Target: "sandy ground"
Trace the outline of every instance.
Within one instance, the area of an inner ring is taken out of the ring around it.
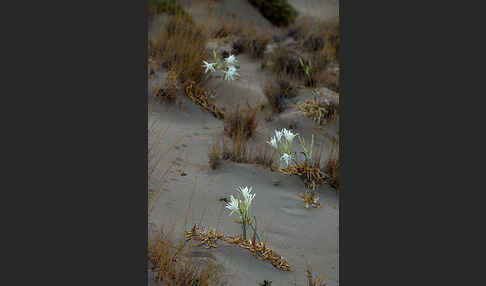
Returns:
[[[209,250],[197,248],[194,256],[208,256],[223,264],[228,285],[257,285],[265,280],[271,280],[273,285],[306,285],[306,265],[311,264],[314,273],[323,276],[328,286],[338,285],[338,264],[339,202],[338,193],[326,184],[319,188],[321,208],[304,208],[304,204],[298,195],[305,191],[304,184],[298,177],[285,175],[252,165],[223,161],[219,169],[211,170],[208,165],[208,151],[212,143],[223,135],[223,122],[183,97],[183,110],[163,104],[149,103],[149,127],[153,124],[160,133],[168,129],[161,142],[154,147],[162,158],[149,183],[149,192],[160,190],[159,197],[153,203],[153,209],[148,223],[156,228],[163,226],[175,226],[175,233],[182,234],[185,227],[190,228],[194,223],[216,229],[227,234],[240,233],[240,226],[233,221],[220,198],[235,194],[236,186],[252,186],[256,195],[252,209],[258,220],[260,229],[269,246],[286,258],[293,268],[293,273],[276,270],[269,262],[258,261],[245,250],[220,243],[218,248]],[[260,63],[243,53],[237,57],[241,65],[240,80],[232,82],[225,82],[214,76],[206,86],[216,91],[215,101],[218,106],[230,106],[248,100],[250,104],[267,103],[260,85],[269,75],[260,70]],[[311,96],[311,89],[299,89],[299,96],[289,100],[287,109],[269,122],[261,119],[257,134],[252,143],[262,144],[272,136],[275,128],[286,128],[291,121],[296,127],[296,131],[308,140],[315,134],[315,141],[323,144],[322,160],[326,159],[331,145],[329,138],[337,136],[339,122],[332,123],[323,131],[318,131],[314,122],[295,110],[295,105]],[[238,15],[251,15],[265,22],[245,1],[234,1],[237,5],[224,7],[237,10]],[[290,1],[301,11],[313,10],[311,5],[321,1],[296,1]],[[149,84],[149,93],[164,77],[164,72],[157,72]],[[327,96],[332,100],[338,100],[337,96],[326,90]],[[170,168],[167,179],[161,175]],[[333,1],[322,1],[331,8]],[[331,13],[323,11],[320,15]],[[149,143],[155,139],[149,137]]]
[[[325,20],[333,18],[339,15],[339,0],[288,0],[289,3],[295,7],[297,11],[304,15],[308,15]]]

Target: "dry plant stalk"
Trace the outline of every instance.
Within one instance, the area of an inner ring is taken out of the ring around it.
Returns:
[[[189,98],[195,103],[201,106],[205,110],[209,112],[218,119],[224,119],[224,112],[219,109],[209,98],[205,89],[200,87],[193,81],[189,81],[189,83],[186,87],[185,91],[185,95]]]
[[[195,246],[202,246],[205,248],[216,248],[217,246],[216,241],[221,240],[229,244],[233,244],[250,251],[260,260],[269,260],[275,268],[284,271],[292,271],[290,264],[285,259],[270,248],[266,246],[265,242],[259,242],[248,240],[243,240],[242,236],[240,235],[229,236],[221,233],[215,230],[200,230],[195,224],[190,231],[186,231],[186,241],[193,240],[202,241]]]

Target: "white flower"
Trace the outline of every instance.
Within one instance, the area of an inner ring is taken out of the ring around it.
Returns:
[[[234,80],[234,76],[239,76],[235,67],[230,65],[225,73],[224,79],[227,80]]]
[[[293,156],[286,153],[284,153],[281,158],[281,160],[285,161],[287,166],[289,165],[289,161],[290,161],[292,157]]]
[[[228,65],[232,65],[237,63],[237,61],[234,55],[232,55],[228,56],[225,60],[225,61]]]
[[[239,209],[239,204],[238,200],[231,195],[230,198],[231,201],[228,204],[227,202],[226,208],[230,210],[231,211],[230,216],[234,213],[232,212],[237,212],[238,215],[241,216]]]
[[[285,137],[288,142],[292,142],[295,136],[298,135],[297,133],[295,134],[292,133],[292,131],[285,129],[283,131],[284,138]]]
[[[209,63],[205,61],[203,61],[204,65],[202,66],[206,68],[205,73],[209,72],[207,71],[214,72],[215,70],[214,65],[217,63]]]
[[[266,142],[271,145],[273,148],[278,149],[277,141],[275,137],[271,137],[273,138],[269,141]]]
[[[278,143],[280,140],[282,135],[282,131],[275,130],[276,138]]]
[[[245,208],[248,209],[249,205],[250,207],[251,202],[255,196],[255,194],[251,194],[252,187],[239,187],[239,191],[241,192],[245,202]]]

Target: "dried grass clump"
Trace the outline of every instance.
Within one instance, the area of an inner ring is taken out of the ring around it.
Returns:
[[[173,71],[179,75],[179,79],[184,86],[188,81],[193,81],[199,84],[205,79],[204,69],[201,66],[202,62],[209,57],[209,53],[206,49],[207,37],[204,27],[195,26],[192,21],[188,21],[181,13],[168,17],[159,33],[152,32],[149,36],[149,55],[152,60],[159,63],[162,67]]]
[[[181,103],[179,94],[180,88],[180,87],[177,73],[171,70],[167,73],[167,76],[163,87],[158,89],[156,93],[156,97],[158,97],[160,102],[165,101],[171,104],[176,103]]]
[[[323,279],[321,277],[317,277],[316,280],[314,280],[311,267],[309,264],[306,271],[307,272],[308,286],[326,286]]]
[[[220,233],[215,230],[200,230],[195,224],[190,231],[186,231],[186,240],[196,240],[201,242],[195,246],[202,246],[206,248],[216,248],[218,240],[247,249],[259,260],[269,260],[274,267],[283,271],[292,271],[290,264],[285,259],[285,258],[279,255],[273,250],[271,248],[267,247],[265,242],[256,242],[256,240],[243,240],[242,235],[237,235],[231,236]]]
[[[243,50],[248,52],[252,57],[257,58],[262,58],[267,46],[270,42],[272,38],[272,34],[258,26],[254,25],[245,25],[242,33],[242,37],[238,40],[242,42]],[[235,48],[235,45],[232,46]]]
[[[259,110],[259,107],[251,107],[248,103],[245,109],[240,109],[239,104],[231,111],[225,113],[224,130],[225,134],[231,138],[235,138],[238,134],[243,136],[245,140],[254,136],[256,132],[256,129],[259,123],[258,121],[257,114]]]
[[[318,166],[314,166],[308,165],[307,161],[303,160],[303,161],[299,163],[294,166],[289,166],[283,169],[280,169],[280,172],[286,175],[296,175],[302,178],[304,182],[306,188],[313,190],[315,190],[321,185],[326,182],[327,174]]]
[[[183,240],[177,243],[174,240],[172,233],[165,234],[163,230],[148,241],[148,258],[151,262],[153,267],[152,270],[154,272],[156,281],[160,285],[178,285],[207,286],[220,285],[221,274],[222,268],[209,259],[205,261],[197,261],[192,258],[190,254],[191,246]]]
[[[277,80],[270,80],[266,81],[263,85],[263,91],[271,108],[274,113],[280,113],[284,110],[285,106],[284,99],[294,97],[297,95],[297,88],[293,85],[291,81],[281,78]]]
[[[237,163],[255,164],[256,165],[263,166],[264,168],[268,168],[272,171],[277,170],[276,161],[276,152],[270,147],[266,144],[254,146],[253,148],[249,147],[248,143],[241,134],[232,139],[231,145],[227,143],[224,137],[221,139],[221,143],[214,143],[219,147],[211,146],[220,152],[219,157],[224,160],[230,160]]]
[[[218,168],[220,164],[221,154],[221,146],[219,141],[215,141],[217,142],[211,147],[209,152],[208,155],[209,161],[209,165],[212,170],[214,170]]]
[[[332,101],[326,100],[322,95],[322,89],[318,92],[314,92],[314,98],[306,101],[304,103],[297,105],[297,110],[302,111],[304,115],[310,118],[322,127],[329,123],[334,121],[338,118],[339,108],[337,104]]]
[[[271,71],[279,76],[283,76],[283,75],[299,79],[305,77],[305,72],[300,62],[300,58],[301,58],[297,52],[284,46],[280,45],[269,55],[267,60],[270,64],[266,63],[265,66],[270,65],[271,67]]]
[[[325,36],[325,40],[324,51],[329,60],[339,61],[340,39],[339,22],[339,18],[334,19],[324,23],[322,28],[324,32]]]
[[[217,17],[217,23],[216,23],[214,28],[211,30],[210,34],[212,38],[225,38],[231,36],[236,36],[241,34],[242,30],[242,22],[237,19],[231,17],[223,16],[219,16],[221,17]]]
[[[324,166],[324,171],[328,174],[329,178],[329,185],[339,191],[339,147],[337,139],[333,144],[329,157]]]
[[[157,15],[164,13],[168,15],[179,15],[185,18],[188,22],[194,23],[192,18],[182,7],[176,0],[148,0],[148,12],[149,20],[153,19]]]

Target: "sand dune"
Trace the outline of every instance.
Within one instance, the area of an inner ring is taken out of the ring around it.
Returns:
[[[197,224],[217,229],[228,234],[240,233],[240,226],[234,222],[219,199],[234,194],[236,186],[252,186],[255,194],[253,210],[258,220],[263,237],[273,249],[286,258],[294,269],[293,273],[276,270],[270,263],[257,260],[243,249],[222,244],[217,248],[208,250],[198,247],[196,255],[209,256],[224,265],[228,285],[257,285],[264,280],[271,280],[273,285],[306,285],[306,265],[311,263],[314,273],[322,275],[329,286],[338,285],[339,197],[337,191],[325,184],[319,188],[321,208],[306,209],[299,195],[305,191],[302,181],[294,176],[287,176],[257,166],[224,161],[218,169],[212,171],[208,165],[208,151],[212,143],[223,135],[223,122],[183,97],[183,110],[162,104],[149,104],[149,127],[154,121],[160,132],[169,128],[161,143],[154,146],[156,153],[164,156],[149,183],[149,188],[156,189],[163,186],[149,219],[150,223],[157,227],[175,225],[175,233],[182,234],[184,230],[184,219],[187,218],[187,227]],[[261,86],[267,75],[259,67],[259,62],[243,54],[238,56],[241,66],[241,78],[234,82],[224,82],[216,77],[210,80],[206,86],[216,91],[215,103],[222,106],[230,106],[240,101],[248,101],[253,105],[266,102]],[[263,144],[276,128],[286,128],[289,122],[296,124],[296,131],[307,139],[315,133],[317,142],[324,144],[323,160],[327,157],[331,144],[328,138],[338,136],[338,121],[331,124],[323,132],[317,133],[315,123],[295,110],[295,105],[311,96],[311,89],[300,89],[298,97],[289,100],[287,109],[269,122],[261,119],[257,137],[251,140],[256,144]],[[308,1],[290,0],[303,13],[317,14],[321,17],[332,17],[336,4],[332,1]],[[217,1],[225,9],[241,15],[250,15],[262,23],[266,21],[245,1]],[[163,72],[157,72],[149,84],[150,91],[165,77]],[[170,167],[169,176],[165,180],[161,174]],[[329,99],[338,100],[337,96],[330,94]],[[174,148],[166,152],[174,144]]]

